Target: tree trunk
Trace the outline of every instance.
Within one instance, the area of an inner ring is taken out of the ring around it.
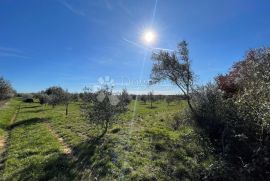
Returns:
[[[102,133],[99,137],[100,138],[101,138],[106,134],[108,129],[108,125],[109,121],[106,121],[105,124],[105,128]]]
[[[66,104],[66,117],[68,114],[68,104]]]
[[[152,100],[151,102],[151,110],[152,108]]]
[[[193,113],[195,114],[195,111],[192,105],[191,106],[190,97],[188,95],[187,99],[188,105],[190,109],[192,112]]]

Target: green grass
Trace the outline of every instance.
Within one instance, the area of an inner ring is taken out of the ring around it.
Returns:
[[[41,107],[37,104],[32,104],[22,103],[21,108],[16,120],[13,124],[9,126],[10,135],[7,152],[7,156],[4,169],[3,180],[46,180],[52,178],[66,168],[66,162],[63,158],[63,154],[61,151],[61,146],[57,139],[55,138],[49,130],[46,125],[46,121],[43,117],[42,111]]]
[[[9,125],[12,118],[18,108],[20,101],[17,99],[13,99],[7,102],[7,103],[0,107],[0,138],[6,135],[6,129],[8,125]]]
[[[100,139],[96,139],[99,134],[98,129],[84,120],[81,116],[79,103],[71,103],[69,109],[69,114],[66,118],[64,106],[57,106],[53,109],[49,106],[43,107],[36,103],[28,104],[23,103],[21,110],[13,126],[10,127],[11,133],[7,159],[5,163],[4,179],[21,180],[59,179],[63,180],[68,178],[78,180],[92,180],[96,178],[100,180],[174,180],[177,178],[181,180],[193,180],[199,178],[202,171],[206,169],[213,162],[213,157],[209,151],[207,141],[202,138],[195,127],[191,124],[182,124],[178,130],[174,130],[171,125],[174,114],[186,107],[186,102],[174,103],[168,106],[165,102],[155,102],[152,110],[149,103],[145,104],[137,101],[136,114],[133,113],[135,101],[129,105],[129,111],[119,116],[118,121],[111,126],[105,136]],[[61,150],[61,144],[49,130],[46,123],[73,149],[73,156],[64,155]],[[54,165],[61,165],[59,168]]]

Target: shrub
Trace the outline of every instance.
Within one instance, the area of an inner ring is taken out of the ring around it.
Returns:
[[[111,132],[114,133],[118,133],[121,129],[117,127],[117,128],[112,129]]]
[[[190,115],[189,115],[190,113],[186,110],[181,110],[180,112],[176,113],[173,117],[171,124],[171,127],[175,130],[180,129],[178,128],[182,125],[190,124],[191,122]]]
[[[37,96],[41,105],[48,104],[50,102],[50,98],[47,94],[41,93],[42,94],[38,94]]]
[[[33,95],[31,94],[23,94],[22,96],[23,102],[29,103],[33,103],[34,102]]]
[[[221,154],[221,159],[222,167],[216,167],[211,171],[212,179],[223,177],[231,181],[237,178],[256,180],[266,180],[270,175],[268,171],[270,168],[269,159],[270,161],[270,141],[269,139],[270,133],[270,54],[269,49],[263,48],[249,51],[244,60],[234,65],[232,70],[226,77],[226,81],[222,83],[220,77],[217,81],[217,84],[209,84],[199,88],[194,92],[193,99],[197,115],[197,122],[209,137],[216,149],[216,152]]]

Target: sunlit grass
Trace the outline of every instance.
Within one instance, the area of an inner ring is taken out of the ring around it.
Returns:
[[[135,102],[133,101],[129,106],[129,111],[119,116],[118,121],[111,125],[107,133],[102,139],[94,140],[99,134],[98,129],[89,123],[81,116],[79,103],[71,103],[69,109],[69,115],[65,117],[65,110],[64,106],[56,106],[54,109],[50,106],[42,106],[37,103],[27,104],[23,102],[20,113],[14,125],[10,128],[11,134],[6,165],[4,172],[4,178],[26,179],[31,180],[53,178],[64,178],[71,177],[78,180],[83,178],[87,180],[95,178],[106,180],[118,179],[135,180],[141,180],[173,178],[174,175],[168,175],[169,173],[182,174],[183,178],[192,178],[192,174],[197,170],[205,168],[213,161],[210,153],[206,151],[202,139],[194,127],[190,124],[182,125],[178,130],[174,130],[170,125],[174,114],[186,107],[186,102],[175,102],[170,105],[162,101],[154,103],[151,110],[150,103],[144,104],[141,101],[137,102],[136,113],[133,112]],[[54,131],[58,134],[73,151],[73,156],[63,156],[60,143],[51,133],[46,126],[48,123]],[[61,165],[62,167],[58,171],[54,165]]]
[[[18,108],[20,101],[17,99],[13,99],[9,101],[1,107],[0,108],[0,138],[3,137],[6,132],[6,129],[8,125],[9,125],[12,118]]]

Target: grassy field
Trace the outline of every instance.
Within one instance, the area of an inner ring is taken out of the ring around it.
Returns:
[[[6,136],[6,131],[5,131],[8,125],[9,125],[13,115],[14,115],[16,111],[19,107],[20,101],[18,99],[14,99],[8,102],[3,103],[0,107],[0,138]]]
[[[81,116],[79,103],[71,103],[69,111],[69,115],[65,117],[65,110],[63,106],[57,106],[53,109],[48,106],[42,106],[38,103],[23,103],[16,99],[10,101],[6,107],[1,108],[0,112],[1,135],[9,134],[4,163],[1,176],[3,180],[115,180],[171,180],[177,178],[181,180],[188,179],[186,180],[198,179],[200,172],[207,169],[213,160],[213,157],[209,151],[206,141],[200,135],[192,124],[183,123],[176,131],[171,125],[175,114],[186,107],[186,102],[174,103],[168,105],[164,102],[155,102],[151,110],[149,103],[145,104],[138,102],[134,113],[134,101],[129,106],[129,111],[119,116],[118,121],[110,127],[107,134],[103,137],[99,138],[99,130],[85,121]],[[17,109],[20,103],[20,110],[14,122],[10,123],[11,118]],[[4,109],[9,111],[2,111]]]

